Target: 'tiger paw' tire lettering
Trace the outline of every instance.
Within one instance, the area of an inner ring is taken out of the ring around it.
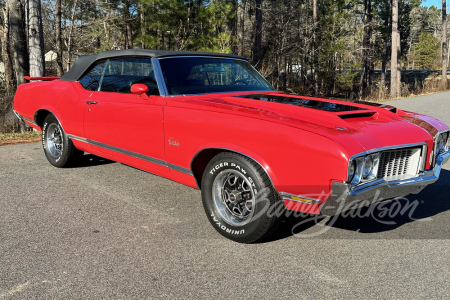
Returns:
[[[83,154],[83,152],[75,148],[72,142],[67,136],[63,130],[58,120],[53,115],[49,114],[46,118],[42,127],[42,142],[45,155],[47,159],[53,166],[61,168],[70,166],[76,163],[80,159]]]
[[[272,233],[278,223],[278,216],[267,212],[273,211],[274,206],[279,205],[281,201],[264,169],[258,164],[252,160],[239,154],[227,152],[223,152],[214,157],[207,166],[202,179],[202,198],[204,207],[209,220],[215,229],[224,236],[237,242],[250,243],[263,239]]]

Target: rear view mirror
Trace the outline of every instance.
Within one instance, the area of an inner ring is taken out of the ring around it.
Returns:
[[[149,98],[146,93],[150,90],[149,89],[147,85],[140,83],[136,83],[131,86],[131,92],[135,94],[138,94],[145,100]]]

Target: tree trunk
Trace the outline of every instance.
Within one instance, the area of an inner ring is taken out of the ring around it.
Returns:
[[[145,32],[146,34],[145,25],[145,7],[142,3],[141,5],[140,10],[140,17],[141,35],[141,48],[144,49],[145,49]]]
[[[390,93],[392,98],[396,98],[400,97],[400,88],[399,83],[398,72],[400,68],[400,50],[398,24],[398,0],[392,0],[392,39],[391,62],[391,80]]]
[[[398,48],[397,61],[397,79],[398,97],[401,97],[401,54],[401,43],[400,18],[398,19],[397,34],[397,44]]]
[[[125,1],[125,12],[123,15],[125,19],[125,24],[126,38],[127,44],[126,42],[127,49],[133,49],[133,43],[131,26],[130,7],[130,1]]]
[[[63,70],[63,64],[62,55],[63,57],[62,43],[61,16],[62,18],[61,7],[61,0],[56,0],[55,4],[56,16],[56,25],[55,23],[56,31],[56,48],[57,56],[56,60],[57,66],[57,74],[58,76],[62,76],[64,71]]]
[[[24,3],[19,0],[9,0],[7,3],[9,12],[11,47],[11,51],[13,54],[13,67],[17,85],[25,83],[27,81],[23,77],[29,74],[29,58],[27,45],[25,16]],[[17,120],[17,126],[22,133],[26,130],[23,122]]]
[[[72,9],[72,13],[70,21],[68,37],[67,50],[68,61],[67,62],[67,71],[69,70],[71,66],[72,56],[72,37],[74,24],[76,5],[77,7],[77,0],[74,0]]]
[[[367,93],[369,86],[370,82],[371,64],[371,41],[372,27],[371,29],[372,23],[371,0],[364,0],[364,20],[363,43],[363,49],[362,54],[363,60],[361,72],[361,77],[360,81],[361,85],[361,90],[360,95],[363,96]]]
[[[256,68],[260,69],[261,67],[262,51],[262,21],[263,23],[262,16],[262,4],[263,0],[256,0],[255,22],[255,37],[253,47],[253,64]]]
[[[237,43],[238,20],[238,1],[236,0],[232,0],[233,12],[233,17],[231,21],[231,30],[232,44],[231,49],[233,54],[237,54],[238,50]]]
[[[8,5],[5,5],[3,12],[4,17],[3,20],[3,24],[1,28],[2,38],[1,36],[2,58],[4,65],[4,70],[5,86],[7,94],[12,94],[14,90],[14,80],[12,62],[10,44],[9,9]]]
[[[11,50],[13,54],[13,66],[16,79],[18,85],[26,82],[25,81],[24,76],[29,75],[29,58],[28,54],[26,34],[25,29],[25,14],[23,2],[19,0],[10,0],[8,1],[10,16],[10,35],[12,43],[11,44]]]
[[[381,82],[383,87],[385,86],[387,69],[388,55],[389,40],[388,38],[389,32],[390,10],[390,0],[386,0],[386,12],[384,16],[384,29],[383,44],[382,61]]]
[[[447,35],[447,19],[446,4],[446,0],[442,0],[442,62],[442,88],[447,90],[448,84],[447,76],[448,58]]]
[[[131,25],[129,19],[127,19],[126,22],[126,26],[127,42],[127,49],[133,49],[133,42],[132,38]]]
[[[314,80],[314,85],[315,95],[318,95],[319,91],[318,78],[318,62],[317,43],[316,30],[318,23],[317,4],[317,0],[313,0],[313,31],[312,52],[312,57],[313,55],[312,64]]]
[[[239,51],[239,55],[244,56],[244,49],[245,43],[244,45],[245,39],[245,23],[246,5],[247,0],[243,0],[241,1],[242,9],[242,16],[240,24],[241,38]]]
[[[44,49],[44,43],[42,21],[41,8],[41,4],[40,0],[28,0],[28,30],[29,52],[30,72],[30,76],[35,77],[40,77],[44,76],[45,72]]]

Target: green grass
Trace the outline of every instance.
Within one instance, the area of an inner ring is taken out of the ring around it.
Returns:
[[[37,131],[30,131],[32,132],[18,133],[0,133],[0,146],[7,145],[26,143],[39,142],[41,138],[41,132]]]

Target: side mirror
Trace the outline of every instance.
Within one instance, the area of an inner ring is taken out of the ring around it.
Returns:
[[[149,99],[148,95],[146,94],[149,90],[148,86],[144,84],[140,83],[136,83],[131,86],[131,92],[134,94],[138,94],[145,100]]]

